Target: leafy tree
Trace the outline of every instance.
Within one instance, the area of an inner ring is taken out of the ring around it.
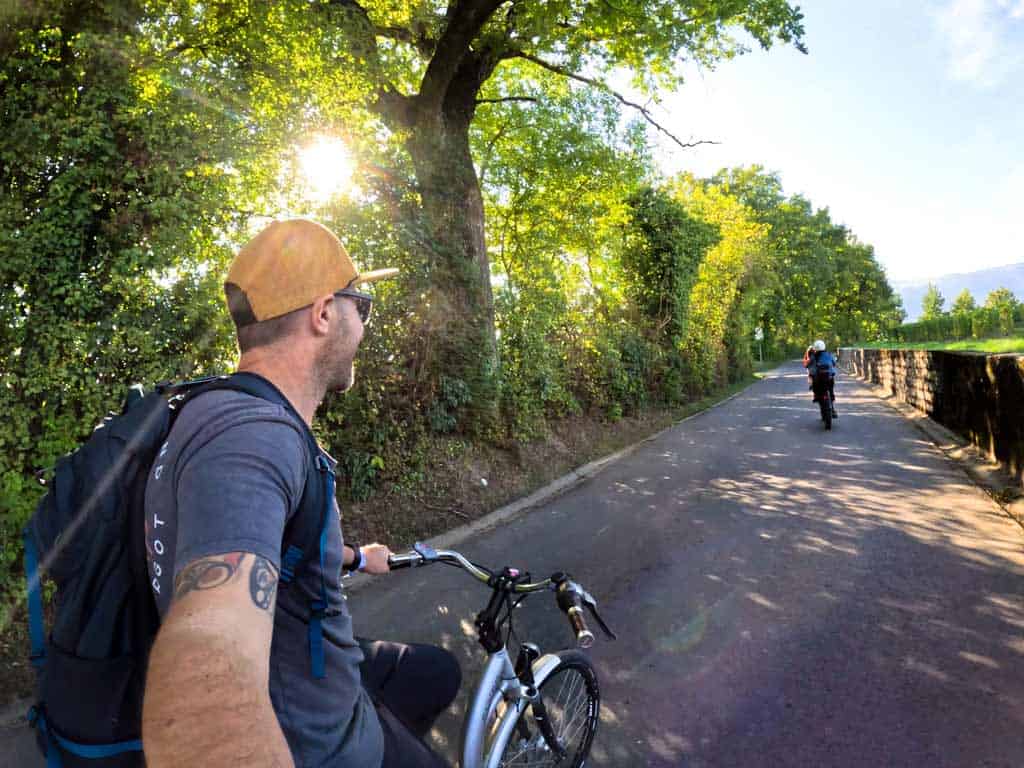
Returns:
[[[717,229],[690,213],[664,190],[647,187],[630,198],[631,219],[624,241],[621,259],[629,280],[627,291],[643,319],[650,324],[655,334],[674,345],[680,342],[685,334],[689,315],[691,289],[707,250],[720,239]]]
[[[0,406],[6,417],[0,444],[0,541],[17,542],[17,531],[42,489],[32,478],[79,442],[113,403],[110,396],[136,380],[155,381],[200,369],[219,368],[232,354],[220,297],[220,275],[229,253],[223,239],[238,223],[229,201],[241,201],[238,179],[224,164],[228,156],[243,164],[248,131],[208,103],[194,101],[181,89],[152,76],[147,52],[135,32],[142,20],[137,6],[52,3],[26,5],[7,15],[0,39],[0,111],[5,129],[0,137],[0,281],[5,287],[0,299]],[[2,547],[0,586],[18,553],[15,546]]]
[[[501,367],[501,413],[508,438],[516,440],[542,433],[548,421],[584,409],[598,408],[610,413],[617,406],[606,384],[613,380],[623,383],[614,363],[601,354],[618,355],[617,346],[611,339],[613,327],[621,327],[619,309],[625,301],[616,257],[629,211],[625,202],[650,170],[642,133],[632,129],[621,135],[618,103],[606,94],[570,85],[555,75],[522,87],[537,100],[496,103],[477,117],[473,136],[487,212]]]
[[[1011,290],[1004,287],[1000,287],[992,291],[987,295],[984,307],[991,309],[998,309],[1002,307],[1015,307],[1018,303],[1015,296]]]
[[[952,327],[951,334],[953,339],[960,340],[970,336],[973,326],[972,317],[976,310],[975,299],[966,287],[957,297],[951,309]]]
[[[965,288],[956,298],[951,308],[952,315],[968,315],[976,309],[976,304],[974,298],[969,289]]]
[[[999,333],[1005,336],[1011,335],[1014,329],[1015,314],[1018,303],[1012,291],[1003,286],[990,292],[986,298],[985,308],[994,311],[998,317]]]
[[[676,195],[690,213],[715,227],[718,235],[701,262],[690,295],[690,320],[682,347],[699,385],[704,390],[741,378],[749,373],[751,366],[751,343],[757,319],[754,310],[760,293],[768,283],[765,279],[768,256],[766,245],[768,226],[757,222],[752,211],[718,185],[701,185],[691,176],[683,175],[672,185]]]
[[[834,290],[831,294],[828,312],[834,317],[833,325],[834,343],[878,338],[894,325],[902,321],[904,314],[899,297],[892,290],[883,271],[875,258],[873,247],[860,241],[849,232],[843,230],[843,242],[835,248]]]
[[[802,14],[784,0],[718,0],[696,3],[667,0],[628,0],[624,3],[524,1],[507,5],[500,0],[455,0],[444,8],[427,2],[395,3],[388,0],[339,0],[333,3],[289,6],[278,15],[295,14],[302,29],[314,28],[331,41],[335,64],[369,86],[362,106],[381,120],[395,143],[404,149],[411,163],[421,218],[423,260],[428,264],[426,293],[431,306],[438,308],[414,327],[431,338],[429,376],[439,382],[441,375],[465,381],[478,409],[493,401],[495,362],[493,302],[480,187],[471,149],[471,127],[481,106],[522,98],[523,81],[552,74],[610,92],[604,79],[616,69],[631,71],[635,85],[648,94],[681,82],[680,58],[710,66],[745,50],[733,31],[743,31],[764,48],[779,40],[802,48]],[[251,56],[236,44],[211,55],[224,63]],[[191,15],[220,13],[219,6],[195,5]],[[655,125],[648,110],[617,95],[619,101],[631,105]],[[211,52],[219,40],[207,37],[196,44]],[[272,41],[264,37],[253,55],[259,57]]]
[[[747,294],[765,334],[765,345],[774,355],[804,350],[809,338],[824,337],[832,344],[845,340],[874,338],[900,321],[902,309],[869,245],[861,243],[846,228],[833,224],[827,210],[814,210],[809,201],[799,196],[785,198],[779,177],[756,166],[721,171],[706,182],[735,197],[752,211],[755,220],[769,227],[766,243],[768,268],[763,271],[759,283],[761,290]]]
[[[1011,290],[1002,287],[989,293],[983,307],[976,307],[972,295],[966,289],[959,294],[950,314],[940,314],[924,317],[919,322],[902,325],[895,330],[899,339],[910,342],[941,341],[967,338],[984,339],[997,334],[1005,336],[1013,335],[1020,306]],[[941,311],[941,294],[937,305]]]
[[[927,290],[922,301],[922,320],[930,320],[938,318],[942,316],[945,302],[944,298],[935,284],[929,283]]]

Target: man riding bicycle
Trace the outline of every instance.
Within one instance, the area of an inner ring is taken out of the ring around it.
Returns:
[[[274,386],[291,408],[239,391],[222,389],[199,394],[182,408],[150,474],[146,490],[146,538],[152,587],[163,621],[150,655],[143,714],[143,744],[148,767],[211,765],[324,766],[342,768],[436,767],[445,763],[421,741],[440,712],[451,703],[460,685],[460,667],[452,655],[439,647],[356,640],[341,582],[342,569],[387,574],[390,551],[385,545],[344,543],[336,501],[319,538],[321,552],[292,573],[280,556],[287,526],[301,509],[312,452],[308,429],[327,392],[344,392],[353,384],[353,362],[370,315],[371,297],[357,289],[364,284],[396,274],[396,269],[359,274],[336,235],[317,223],[300,219],[274,222],[243,247],[231,265],[224,288],[241,352],[238,370]],[[335,460],[318,450],[317,465]]]
[[[806,360],[805,367],[812,382],[816,381],[819,375],[827,377],[827,391],[830,401],[832,418],[836,418],[834,385],[837,368],[835,358],[828,352],[824,341],[819,339],[815,341],[812,347],[813,353]],[[815,391],[814,402],[817,402],[821,394],[812,383],[812,387]]]

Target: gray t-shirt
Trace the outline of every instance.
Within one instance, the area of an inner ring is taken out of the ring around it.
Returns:
[[[300,423],[284,407],[240,392],[220,390],[200,395],[183,409],[154,463],[146,489],[146,538],[151,584],[162,617],[169,609],[175,579],[183,567],[199,557],[242,550],[268,559],[279,571],[283,529],[300,504],[310,457]],[[359,665],[364,657],[353,636],[351,619],[341,585],[342,537],[339,515],[329,529],[323,564],[328,591],[328,611],[323,623],[326,678],[314,679],[311,670],[307,622],[310,601],[319,595],[321,570],[316,556],[294,583],[279,587],[270,659],[270,698],[297,767],[379,768],[383,755],[383,737],[374,707],[361,683]]]

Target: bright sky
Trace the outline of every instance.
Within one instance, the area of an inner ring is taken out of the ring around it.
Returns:
[[[759,164],[780,173],[787,194],[802,193],[874,247],[891,280],[923,279],[1024,261],[1024,241],[1017,232],[1024,223],[1024,0],[805,0],[807,56],[780,46],[766,52],[757,49],[712,71],[696,72],[678,95],[666,99],[656,113],[679,137],[721,140],[721,146],[704,146],[684,152],[663,141],[662,164],[667,172],[686,169],[705,176],[724,166]]]

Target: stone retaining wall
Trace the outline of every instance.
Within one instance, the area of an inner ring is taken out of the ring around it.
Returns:
[[[989,355],[973,353],[915,350],[886,350],[845,348],[840,350],[840,364],[846,370],[882,387],[889,394],[923,412],[933,419],[966,438],[1000,462],[1024,485],[1024,355]]]

